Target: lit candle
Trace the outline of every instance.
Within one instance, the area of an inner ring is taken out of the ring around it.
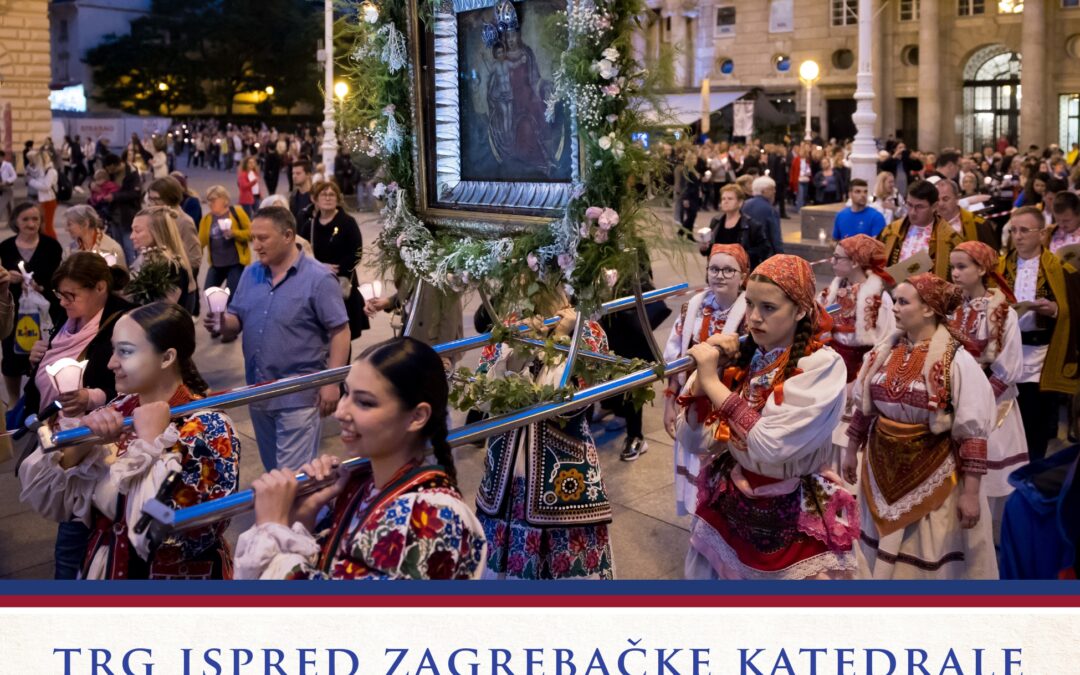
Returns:
[[[88,363],[86,360],[78,361],[69,357],[64,357],[45,367],[47,374],[58,392],[63,394],[77,391],[82,388],[82,383],[84,371]]]
[[[825,231],[823,228],[819,228],[819,232],[818,236],[819,244],[823,246],[826,245],[827,240],[827,236]]]
[[[215,331],[220,333],[223,314],[226,310],[231,291],[227,288],[210,286],[204,291],[210,311],[214,318]]]
[[[364,282],[359,285],[358,289],[366,302],[382,296],[383,286],[382,282],[379,280],[375,280],[370,282]]]
[[[696,230],[696,237],[699,242],[703,244],[709,243],[709,239],[712,232],[711,228],[703,227]]]

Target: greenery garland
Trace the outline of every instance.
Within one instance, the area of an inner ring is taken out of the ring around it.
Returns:
[[[383,227],[371,252],[381,273],[399,280],[419,278],[446,292],[486,288],[500,310],[532,315],[538,293],[560,287],[573,297],[578,310],[591,315],[605,299],[630,288],[632,279],[648,274],[649,259],[638,251],[675,249],[643,200],[663,173],[662,161],[630,138],[632,132],[650,126],[644,110],[659,107],[652,93],[661,74],[650,75],[632,58],[632,35],[646,5],[640,0],[572,1],[567,12],[557,13],[546,29],[552,44],[560,45],[561,58],[554,75],[554,92],[546,103],[549,117],[563,107],[576,111],[583,175],[561,217],[524,234],[488,239],[456,235],[423,222],[415,213],[415,165],[407,0],[366,0],[355,14],[338,22],[336,54],[347,53],[338,66],[352,82],[354,94],[342,103],[340,115],[345,145],[352,151],[381,159],[383,180],[376,187],[376,196],[387,201],[382,213]],[[442,0],[418,0],[419,25],[428,27]]]

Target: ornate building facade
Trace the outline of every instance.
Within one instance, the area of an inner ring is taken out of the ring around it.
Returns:
[[[1080,0],[872,0],[877,133],[880,138],[898,137],[922,149],[956,147],[971,150],[1004,137],[1010,144],[1080,143]],[[857,62],[858,0],[653,0],[636,47],[647,66],[659,63],[664,53],[674,53],[674,90],[696,90],[707,77],[713,90],[759,90],[773,101],[805,113],[805,101],[797,74],[800,63],[811,58],[820,65],[821,77],[815,86],[811,113],[824,137],[851,137]]]
[[[21,149],[24,141],[33,140],[38,146],[51,132],[51,118],[49,98],[50,66],[48,0],[0,0],[0,144],[14,163],[21,169]]]

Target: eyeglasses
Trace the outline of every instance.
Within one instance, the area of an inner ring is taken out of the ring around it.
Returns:
[[[709,266],[707,269],[707,274],[714,276],[718,276],[723,279],[731,279],[739,273],[738,269],[727,267],[721,268],[713,266]]]
[[[833,263],[843,261],[849,261],[852,259],[849,257],[834,254],[830,256],[830,259]]]
[[[1036,232],[1041,232],[1044,228],[1034,228],[1014,227],[1011,231],[1015,234],[1024,235]]]
[[[53,289],[52,293],[56,297],[63,302],[72,303],[78,298],[77,293],[73,292],[65,292],[58,289]]]

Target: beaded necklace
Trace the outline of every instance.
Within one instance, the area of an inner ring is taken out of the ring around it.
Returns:
[[[902,344],[898,344],[893,349],[886,365],[883,385],[887,393],[894,399],[898,398],[907,391],[912,383],[921,376],[929,349],[930,339],[923,340],[913,345],[905,339]]]

